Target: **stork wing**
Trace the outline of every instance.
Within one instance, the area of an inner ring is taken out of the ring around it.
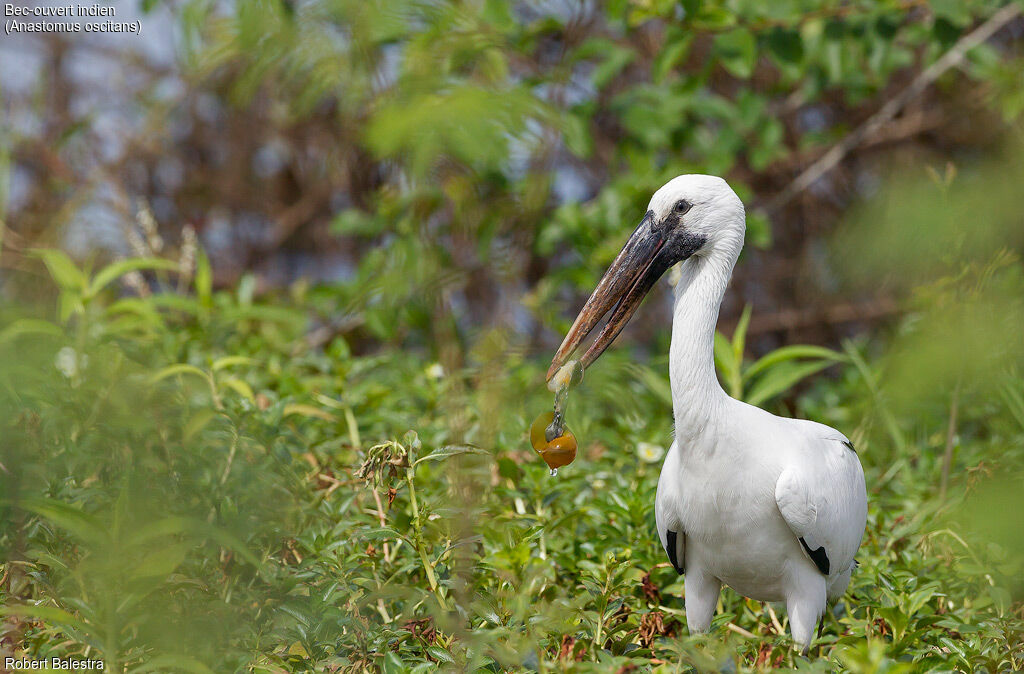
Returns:
[[[823,575],[833,577],[849,569],[864,532],[866,521],[866,494],[863,471],[855,451],[847,439],[836,432],[836,438],[816,438],[802,458],[807,459],[791,465],[783,470],[776,484],[775,499],[780,512],[789,527],[796,536],[805,552]]]
[[[656,524],[660,540],[673,567],[681,576],[684,572],[685,560],[685,543],[686,537],[678,515],[679,497],[682,487],[676,442],[673,442],[663,465],[658,485],[655,504]]]

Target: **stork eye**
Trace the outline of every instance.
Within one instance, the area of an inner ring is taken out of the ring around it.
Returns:
[[[681,215],[686,213],[692,208],[692,204],[685,200],[680,200],[675,203],[674,208],[675,212]]]

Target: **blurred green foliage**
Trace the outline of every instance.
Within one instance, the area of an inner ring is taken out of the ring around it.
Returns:
[[[958,176],[951,164],[942,176],[932,169],[929,179],[908,176],[893,181],[878,197],[850,217],[853,225],[840,232],[833,247],[839,268],[854,285],[893,289],[901,294],[910,293],[913,318],[895,339],[889,358],[894,380],[898,382],[896,402],[908,402],[945,394],[960,386],[978,390],[990,396],[1024,368],[1024,340],[1009,338],[1024,331],[1024,275],[1018,251],[1024,250],[1024,234],[1016,196],[1024,176],[1019,139],[1012,140],[999,157],[972,165],[967,173]]]
[[[791,345],[779,348],[763,356],[747,366],[744,362],[746,335],[752,308],[748,305],[741,316],[731,339],[726,339],[722,333],[716,331],[714,349],[715,365],[727,393],[734,398],[758,406],[790,390],[800,381],[834,364],[845,360],[844,355],[824,347],[809,345]]]
[[[802,157],[814,156],[841,138],[852,122],[831,116],[888,94],[900,70],[933,60],[1002,3],[977,1],[940,3],[928,8],[901,0],[841,3],[824,0],[773,2],[705,2],[517,3],[500,0],[461,2],[322,0],[298,3],[272,1],[221,6],[194,0],[183,15],[184,53],[194,85],[256,112],[274,142],[287,144],[289,154],[311,157],[293,168],[306,199],[322,199],[333,214],[332,229],[359,256],[349,310],[360,311],[374,340],[435,342],[437,327],[465,306],[478,321],[454,326],[458,336],[473,339],[473,325],[508,325],[506,294],[528,293],[516,326],[536,341],[540,326],[568,327],[567,300],[590,289],[641,215],[652,192],[678,173],[699,172],[726,176],[743,199],[781,189]],[[957,76],[989,84],[986,95],[1011,119],[1019,69],[1012,55],[983,44],[970,52]],[[749,211],[748,242],[766,247],[772,238],[766,215],[755,208]],[[318,130],[306,138],[303,124]]]

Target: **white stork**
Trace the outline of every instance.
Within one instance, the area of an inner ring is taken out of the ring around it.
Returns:
[[[661,471],[655,505],[657,533],[675,570],[685,576],[685,609],[690,631],[708,631],[722,583],[757,601],[785,601],[794,641],[805,654],[828,600],[840,597],[848,586],[866,524],[867,502],[863,471],[853,445],[841,432],[812,421],[782,418],[728,396],[716,378],[713,356],[714,333],[721,302],[744,241],[745,206],[722,178],[704,175],[682,175],[667,183],[653,195],[646,214],[587,301],[556,354],[548,375],[549,381],[606,313],[612,312],[607,324],[579,362],[585,369],[608,347],[638,307],[647,292],[669,267],[681,261],[681,278],[675,289],[669,369],[676,435]]]

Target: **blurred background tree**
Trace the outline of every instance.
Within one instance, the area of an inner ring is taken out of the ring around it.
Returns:
[[[1019,20],[1006,12],[982,27],[986,40],[963,53],[960,43],[999,8],[996,2],[638,2],[287,2],[217,3],[197,1],[140,3],[150,45],[125,37],[97,41],[59,36],[16,37],[4,43],[5,164],[10,184],[3,197],[8,252],[46,244],[67,246],[83,257],[134,254],[130,235],[140,203],[150,208],[167,242],[178,243],[184,225],[193,226],[211,257],[218,287],[252,271],[260,290],[301,279],[344,282],[345,292],[323,307],[323,321],[354,335],[353,344],[435,344],[440,334],[465,340],[484,326],[508,326],[530,345],[550,347],[575,303],[603,269],[653,189],[680,172],[706,172],[726,176],[750,206],[750,246],[723,314],[734,322],[746,302],[755,305],[751,346],[762,351],[789,340],[834,341],[896,311],[892,295],[841,288],[821,244],[850,203],[869,197],[906,167],[960,161],[997,144],[1021,110]],[[956,58],[844,155],[842,163],[796,191],[793,179],[866,120],[873,119],[951,50]],[[659,307],[631,329],[661,324]]]

